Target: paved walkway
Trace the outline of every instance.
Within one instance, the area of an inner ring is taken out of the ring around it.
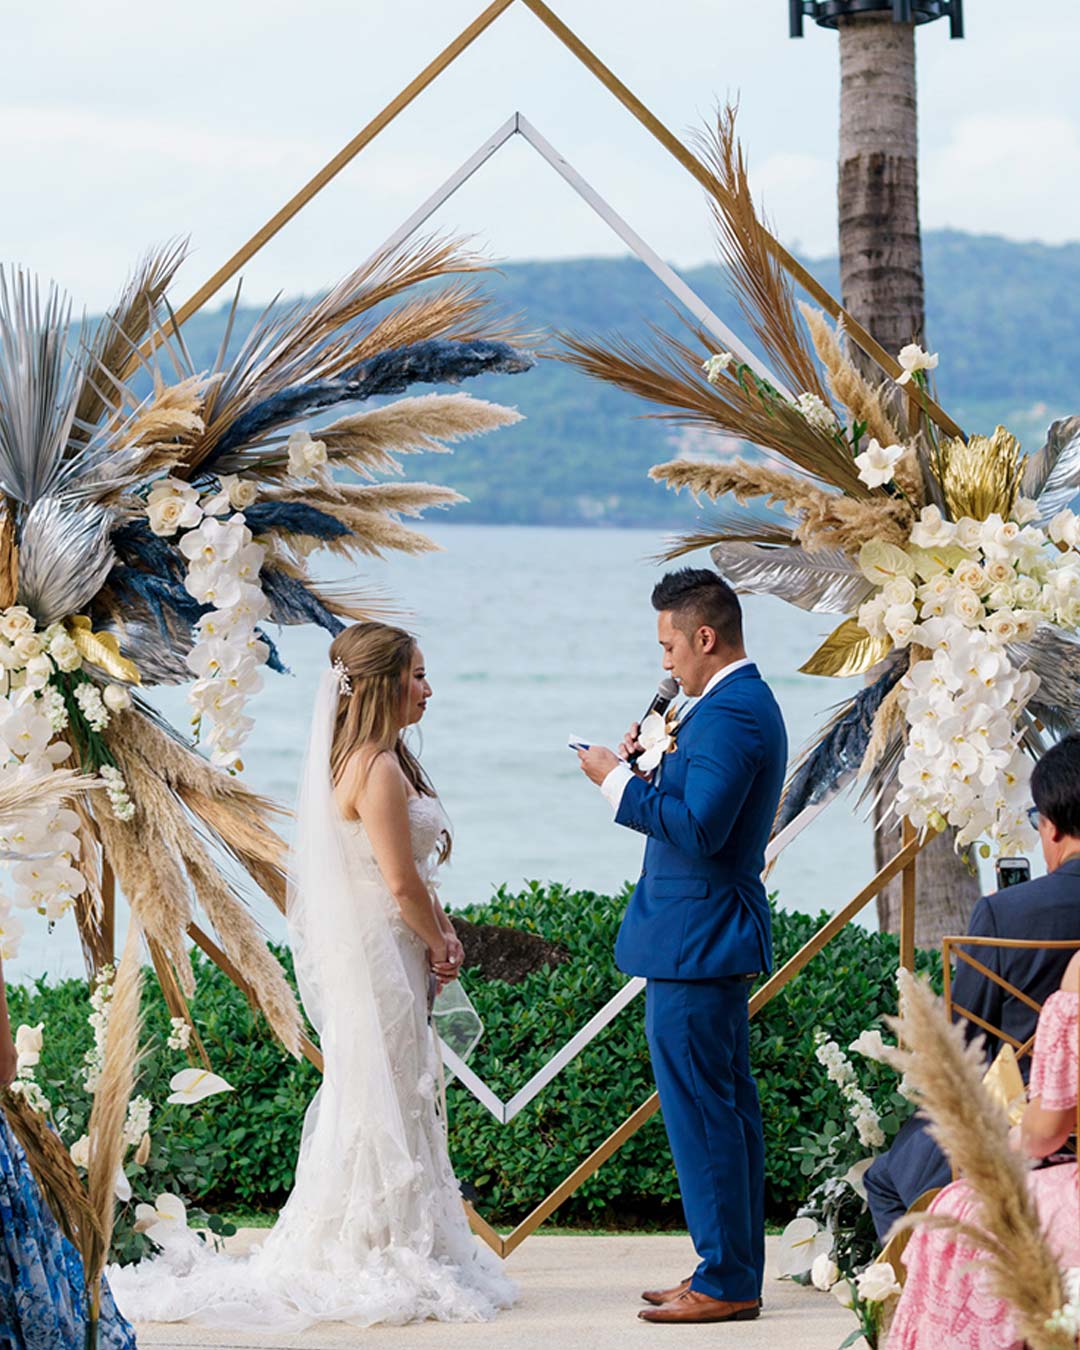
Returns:
[[[351,1328],[341,1324],[327,1324],[300,1334],[275,1336],[212,1332],[185,1325],[140,1325],[137,1329],[139,1347],[213,1347],[217,1350],[340,1350],[345,1346],[367,1350],[531,1350],[649,1350],[659,1342],[740,1350],[836,1350],[855,1325],[853,1316],[828,1295],[768,1276],[764,1291],[765,1311],[758,1321],[719,1326],[654,1327],[636,1318],[640,1289],[675,1280],[693,1266],[692,1250],[686,1237],[665,1235],[592,1237],[541,1235],[528,1239],[508,1260],[508,1271],[521,1285],[521,1302],[492,1323],[450,1324],[432,1322],[402,1327]],[[770,1258],[777,1240],[769,1238]]]

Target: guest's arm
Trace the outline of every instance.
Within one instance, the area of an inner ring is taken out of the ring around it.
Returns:
[[[1014,1140],[1022,1152],[1033,1158],[1044,1158],[1060,1150],[1077,1126],[1076,1104],[1063,1108],[1044,1107],[1041,1095],[1034,1095],[1024,1113],[1019,1129],[1019,1138]],[[1080,953],[1071,959],[1061,983],[1061,990],[1076,994],[1080,988]],[[1037,1039],[1035,1054],[1060,1052],[1060,1046],[1052,1043],[1052,1049],[1044,1050]],[[1069,1039],[1069,1047],[1066,1053],[1074,1057],[1076,1053],[1076,1034],[1074,1030]]]

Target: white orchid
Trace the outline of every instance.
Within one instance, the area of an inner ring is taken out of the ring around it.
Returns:
[[[902,367],[902,373],[897,379],[898,384],[907,384],[917,372],[936,369],[940,360],[937,354],[928,354],[917,344],[911,343],[902,348],[897,357],[898,364]]]
[[[644,773],[652,772],[659,764],[664,754],[673,749],[675,742],[664,716],[658,712],[651,712],[645,717],[640,726],[638,740],[644,749],[637,761],[637,767]]]
[[[871,437],[866,450],[855,456],[854,462],[859,468],[858,478],[867,486],[871,488],[881,487],[893,479],[896,465],[903,456],[905,448],[899,444],[881,446],[877,439]]]
[[[178,1072],[170,1080],[171,1093],[166,1099],[168,1103],[190,1105],[217,1094],[235,1090],[225,1079],[207,1070],[192,1068],[188,1068]]]

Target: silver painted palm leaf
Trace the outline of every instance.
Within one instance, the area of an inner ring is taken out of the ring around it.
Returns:
[[[1038,629],[1031,643],[1011,644],[1008,650],[1010,659],[1018,666],[1032,670],[1040,678],[1039,688],[1027,705],[1028,711],[1053,733],[1060,735],[1077,729],[1080,724],[1080,640],[1060,629],[1044,624]]]
[[[841,550],[808,551],[799,546],[765,546],[743,540],[716,544],[710,552],[715,565],[737,592],[773,595],[806,610],[824,613],[851,614],[875,589],[851,559]]]
[[[1075,415],[1053,422],[1048,430],[1046,443],[1026,464],[1021,483],[1021,494],[1037,501],[1040,509],[1039,523],[1044,523],[1069,505],[1080,490],[1080,416]]]
[[[52,496],[40,498],[28,511],[21,526],[18,599],[28,607],[42,626],[84,612],[90,601],[101,589],[116,559],[109,537],[114,518],[112,511],[97,505],[75,506]]]

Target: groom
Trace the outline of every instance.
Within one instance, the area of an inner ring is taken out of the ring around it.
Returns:
[[[759,1103],[749,1061],[748,995],[753,977],[771,966],[770,919],[761,871],[786,767],[787,738],[779,706],[743,647],[741,609],[734,591],[713,571],[685,569],[665,575],[651,593],[664,667],[696,702],[681,719],[652,779],[632,771],[625,759],[639,748],[636,723],[622,744],[622,758],[602,746],[579,751],[582,769],[614,805],[616,822],[647,835],[644,864],[617,938],[616,959],[623,972],[646,977],[646,1030],[667,1133],[677,1170],[686,1219],[700,1262],[692,1276],[670,1289],[646,1292],[640,1317],[649,1322],[713,1322],[754,1320],[759,1314],[764,1265],[764,1147]]]

